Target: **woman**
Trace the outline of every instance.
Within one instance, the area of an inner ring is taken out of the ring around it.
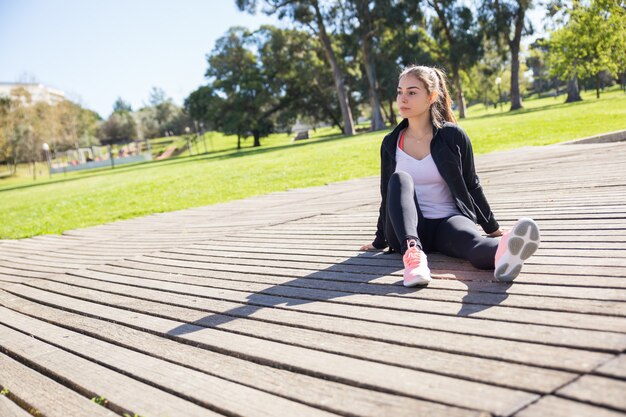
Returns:
[[[362,246],[361,250],[383,249],[389,245],[390,250],[403,254],[405,286],[427,285],[431,278],[425,253],[437,251],[449,256],[470,260],[471,264],[480,269],[494,269],[495,278],[502,281],[512,281],[519,273],[524,261],[535,252],[539,244],[539,228],[531,218],[520,219],[509,232],[503,233],[493,215],[475,172],[471,143],[465,132],[456,124],[444,75],[439,69],[423,66],[412,66],[401,72],[397,92],[397,105],[404,120],[383,140],[381,148],[381,203],[376,235],[373,243]],[[490,237],[483,237],[476,228],[477,222]],[[492,238],[501,236],[500,241]]]

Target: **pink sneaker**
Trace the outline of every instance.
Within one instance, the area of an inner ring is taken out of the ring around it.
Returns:
[[[494,277],[500,281],[511,281],[518,276],[524,263],[538,248],[540,241],[539,227],[531,218],[520,218],[510,231],[506,232],[502,237],[499,243],[495,256],[495,264]]]
[[[407,240],[407,249],[403,257],[403,262],[405,267],[404,272],[404,281],[403,283],[405,287],[411,287],[421,285],[427,285],[432,280],[429,269],[426,256],[422,250],[418,248],[415,240]]]

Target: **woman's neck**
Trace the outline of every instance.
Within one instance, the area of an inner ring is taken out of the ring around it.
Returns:
[[[421,137],[431,132],[432,132],[432,123],[430,119],[429,115],[426,117],[411,118],[407,120],[409,124],[407,128],[407,132],[410,136],[417,137]]]

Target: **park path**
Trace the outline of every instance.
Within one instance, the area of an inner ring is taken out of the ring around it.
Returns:
[[[434,254],[428,257],[435,280],[425,289],[405,289],[401,284],[401,260],[397,254],[365,253],[354,250],[373,238],[378,207],[378,178],[369,178],[285,192],[70,231],[61,236],[43,236],[15,241],[0,241],[0,385],[10,393],[0,396],[0,416],[26,416],[29,409],[48,417],[117,415],[166,416],[490,416],[626,416],[626,142],[529,148],[478,156],[477,167],[486,193],[501,224],[509,228],[519,216],[533,216],[542,228],[542,245],[513,284],[493,282],[491,273],[473,269],[468,263]],[[107,408],[89,400],[98,396]]]

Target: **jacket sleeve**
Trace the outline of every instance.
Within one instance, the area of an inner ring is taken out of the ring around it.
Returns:
[[[473,203],[478,223],[487,234],[491,233],[498,230],[499,226],[484,194],[479,178],[476,173],[475,169],[473,151],[470,139],[462,129],[460,129],[462,143],[460,148],[465,150],[461,156],[462,160],[462,172],[465,184],[468,190]]]
[[[382,143],[380,152],[381,158],[381,174],[380,176],[381,180],[380,184],[381,198],[381,204],[379,210],[379,215],[377,223],[377,229],[375,238],[372,244],[376,249],[383,249],[388,246],[386,240],[384,231],[386,216],[386,208],[387,186],[389,180],[387,177],[387,170],[386,163],[388,163],[384,156],[384,149]]]

